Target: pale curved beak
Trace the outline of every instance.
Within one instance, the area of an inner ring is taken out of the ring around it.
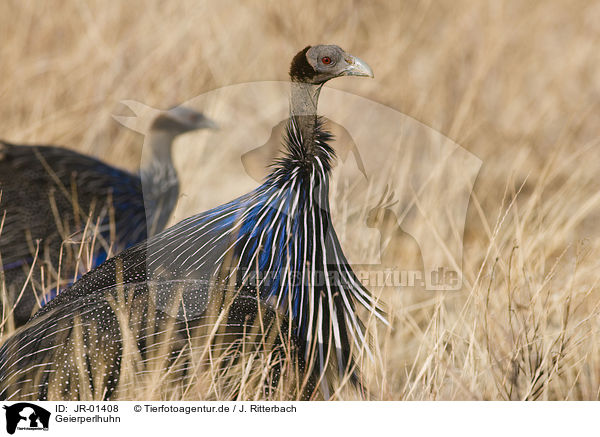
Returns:
[[[205,116],[203,116],[203,118],[200,123],[200,128],[208,129],[212,129],[216,130],[220,129],[219,125],[216,122],[209,118]]]
[[[366,62],[357,57],[349,56],[350,59],[346,59],[350,65],[345,69],[343,75],[351,76],[374,77],[373,71]]]

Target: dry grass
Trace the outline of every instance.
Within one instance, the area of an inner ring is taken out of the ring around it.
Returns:
[[[13,142],[61,143],[133,170],[139,162],[141,140],[112,121],[111,115],[122,110],[118,101],[131,98],[162,109],[222,86],[256,80],[285,80],[288,60],[300,47],[317,42],[336,43],[370,63],[376,75],[375,81],[339,80],[330,86],[361,95],[413,117],[449,137],[483,161],[467,211],[462,265],[465,287],[459,292],[386,292],[384,297],[390,305],[393,329],[373,328],[378,344],[376,360],[363,362],[372,393],[383,399],[597,399],[600,395],[599,251],[600,182],[598,178],[600,70],[600,7],[590,2],[480,2],[470,1],[430,2],[306,1],[293,3],[183,2],[168,4],[156,2],[65,2],[60,9],[48,3],[8,1],[0,5],[0,98],[0,136]],[[176,163],[182,171],[184,198],[176,215],[178,219],[220,203],[252,187],[252,181],[239,181],[236,172],[223,170],[240,155],[203,133],[182,139],[176,147]],[[344,229],[341,242],[350,257],[365,250],[355,231]],[[216,103],[204,110],[228,129],[228,114]],[[343,196],[332,195],[335,210],[343,210]],[[405,168],[400,152],[394,166]]]
[[[44,364],[35,366],[22,382],[23,375],[11,374],[4,383],[20,381],[18,399],[38,399],[40,387],[50,400],[100,400],[108,398],[123,400],[185,400],[192,399],[215,400],[262,400],[319,399],[320,395],[313,382],[302,373],[296,350],[286,340],[285,318],[280,318],[266,307],[262,308],[264,318],[254,321],[249,319],[240,327],[228,323],[228,310],[236,293],[214,293],[206,312],[192,324],[177,317],[164,317],[165,312],[173,315],[181,312],[184,289],[176,287],[168,308],[156,306],[160,288],[150,285],[149,293],[139,293],[135,286],[122,287],[106,293],[103,313],[114,313],[114,320],[86,320],[78,315],[54,327],[61,334],[53,336],[55,347],[46,353]],[[53,313],[31,322],[32,328],[57,315]],[[72,323],[74,329],[63,329]],[[146,345],[140,349],[140,340]]]

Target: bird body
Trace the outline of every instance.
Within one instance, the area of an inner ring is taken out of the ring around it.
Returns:
[[[207,311],[216,296],[231,295],[233,303],[227,314],[227,326],[239,335],[240,326],[259,326],[264,320],[264,313],[281,316],[284,335],[274,342],[286,350],[283,338],[289,334],[296,345],[300,366],[311,381],[308,386],[319,385],[324,396],[329,397],[331,374],[348,375],[355,381],[358,373],[353,355],[369,346],[363,323],[356,314],[356,304],[362,305],[383,319],[381,311],[374,299],[356,278],[345,257],[331,221],[329,209],[329,174],[335,154],[328,142],[331,138],[316,113],[318,96],[322,85],[328,79],[343,75],[373,76],[368,66],[335,46],[306,47],[295,57],[290,72],[292,83],[290,114],[284,139],[285,151],[263,184],[251,192],[211,210],[188,218],[144,242],[124,251],[86,275],[36,314],[26,328],[10,339],[0,350],[0,390],[0,398],[47,397],[48,379],[27,390],[24,383],[33,380],[30,373],[41,366],[52,368],[57,365],[46,350],[57,343],[55,333],[61,322],[73,325],[75,319],[87,327],[95,320],[105,326],[114,326],[117,317],[110,301],[120,288],[139,287],[146,307],[152,299],[162,320],[173,319],[191,326],[206,325]],[[116,329],[107,336],[112,349],[119,349],[122,341]],[[26,343],[33,338],[46,342],[43,349]],[[90,349],[88,359],[97,362],[99,351]],[[151,291],[157,287],[163,290],[159,297]],[[226,348],[230,345],[223,340],[217,347]],[[139,348],[141,355],[145,355],[145,345]],[[90,311],[100,318],[89,317]]]
[[[17,326],[25,323],[41,300],[48,299],[44,294],[49,290],[55,292],[66,283],[58,277],[58,270],[71,279],[102,263],[109,255],[136,244],[164,228],[177,199],[179,190],[177,175],[171,160],[171,145],[176,135],[198,128],[212,126],[203,115],[189,109],[176,108],[161,114],[154,121],[146,138],[145,147],[148,151],[146,161],[142,163],[140,176],[109,165],[97,159],[62,147],[17,145],[0,141],[0,212],[4,220],[0,237],[1,266],[7,290],[7,299],[2,301],[4,318],[14,306],[13,318]],[[86,267],[77,262],[79,245],[70,251],[76,241],[94,238],[94,248]],[[185,124],[185,117],[199,117]]]

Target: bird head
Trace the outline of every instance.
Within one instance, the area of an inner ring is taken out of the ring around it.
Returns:
[[[343,76],[353,76],[374,77],[372,70],[365,62],[358,58],[347,53],[339,47],[335,45],[317,45],[307,47],[298,53],[293,60],[290,69],[290,76],[292,81],[320,85],[333,78]]]
[[[167,131],[176,135],[200,129],[217,129],[218,125],[212,120],[201,113],[190,108],[178,106],[162,112],[154,119],[150,127],[151,130],[160,131]]]
[[[168,110],[163,111],[133,100],[124,100],[121,103],[130,109],[136,116],[131,116],[113,115],[114,119],[124,126],[134,131],[145,135],[151,130],[162,131],[177,135],[199,129],[209,128],[214,129],[218,128],[217,124],[201,113],[188,107],[180,106],[175,106]]]

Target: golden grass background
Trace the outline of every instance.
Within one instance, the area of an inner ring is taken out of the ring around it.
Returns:
[[[19,143],[62,144],[134,171],[140,161],[141,138],[116,123],[110,115],[124,111],[119,101],[130,98],[161,109],[219,87],[256,80],[285,80],[290,57],[307,44],[334,43],[367,61],[376,73],[375,81],[334,81],[330,86],[352,92],[397,109],[446,135],[484,161],[471,198],[466,224],[463,273],[470,286],[459,292],[387,295],[394,329],[377,328],[378,360],[365,364],[373,394],[379,399],[597,399],[600,395],[600,333],[598,273],[600,201],[599,152],[600,103],[600,5],[590,2],[362,1],[240,2],[228,1],[150,2],[21,2],[14,0],[0,3],[0,138]],[[193,177],[199,194],[192,214],[208,207],[201,191],[221,193],[225,200],[236,182],[219,174],[219,154],[199,150],[206,163]],[[194,136],[190,135],[175,147],[176,158],[193,149]],[[227,114],[209,114],[218,120]]]

